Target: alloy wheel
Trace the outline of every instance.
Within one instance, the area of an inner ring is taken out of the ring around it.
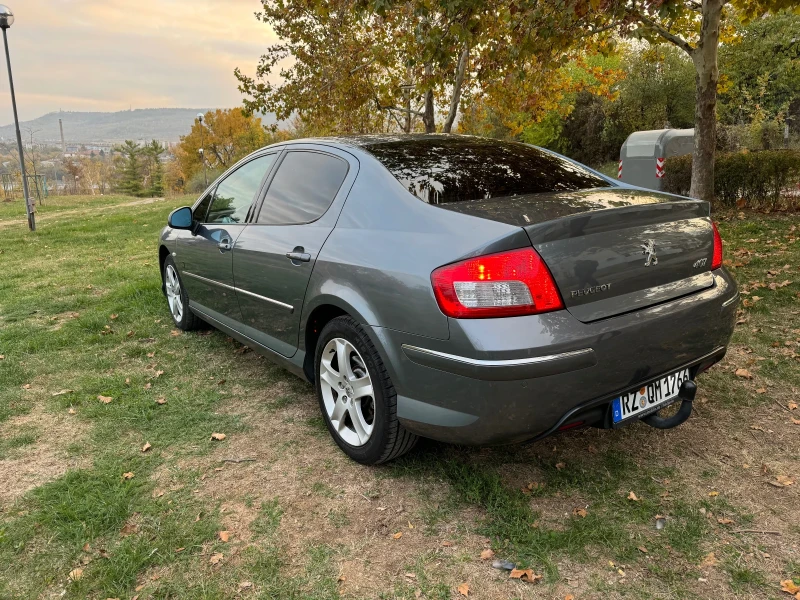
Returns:
[[[174,267],[170,263],[165,270],[165,285],[168,304],[174,320],[177,324],[182,321],[184,307],[181,292],[180,280]]]
[[[375,404],[372,381],[363,359],[353,344],[343,338],[333,338],[325,346],[322,353],[319,368],[321,390],[326,412],[334,429],[343,441],[353,446],[362,446],[368,442],[373,431],[375,418]]]

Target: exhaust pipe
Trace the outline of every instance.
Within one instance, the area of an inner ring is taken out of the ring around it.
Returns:
[[[686,380],[681,386],[677,397],[683,401],[677,413],[669,417],[660,417],[657,412],[642,419],[643,422],[655,428],[662,429],[669,429],[682,424],[690,417],[692,410],[692,404],[696,394],[697,388],[696,384],[690,380]]]

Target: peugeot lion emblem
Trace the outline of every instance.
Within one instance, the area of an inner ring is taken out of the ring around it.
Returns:
[[[640,246],[643,250],[642,254],[646,255],[646,259],[645,266],[647,267],[658,264],[658,260],[656,252],[654,245],[654,240],[648,239],[646,244],[642,244]]]

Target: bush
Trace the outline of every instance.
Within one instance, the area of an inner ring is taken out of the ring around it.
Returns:
[[[715,190],[716,202],[718,206],[731,208],[735,207],[768,210],[796,210],[800,208],[800,150],[766,150],[754,152],[717,153],[715,168]],[[688,196],[691,183],[692,156],[687,156],[667,158],[664,181],[664,190],[668,192]]]

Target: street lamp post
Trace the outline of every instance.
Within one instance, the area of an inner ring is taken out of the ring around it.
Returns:
[[[13,112],[14,117],[20,164],[21,175],[23,187],[23,191],[29,227],[31,231],[36,231],[35,218],[35,214],[28,191],[28,185],[25,168],[23,147],[19,125],[15,96],[11,66],[7,38],[7,29],[14,23],[14,16],[11,10],[5,5],[0,5],[0,28],[2,29],[9,80]]]
[[[201,160],[203,164],[204,174],[205,186],[208,187],[208,183],[206,163],[204,149],[204,132],[205,128],[203,124],[204,117],[203,113],[197,113],[197,120],[201,127],[201,147],[199,150]]]

